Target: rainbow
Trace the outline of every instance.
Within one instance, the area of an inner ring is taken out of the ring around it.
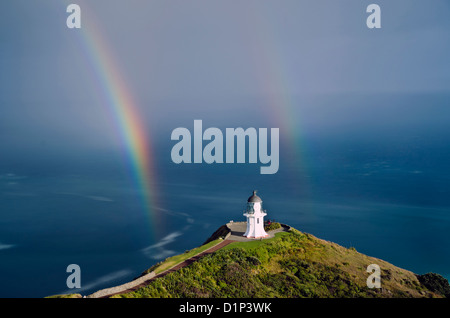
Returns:
[[[115,60],[99,28],[95,23],[95,17],[86,18],[83,10],[82,26],[80,30],[74,30],[74,33],[80,33],[79,37],[84,54],[91,67],[108,112],[112,114],[120,135],[136,182],[141,192],[143,203],[149,219],[152,234],[155,235],[159,227],[159,220],[155,208],[157,196],[156,181],[156,172],[152,158],[153,154],[151,140],[147,137],[148,133],[142,120],[131,90],[124,79],[123,74],[120,70],[119,64]]]
[[[252,2],[246,3],[247,7],[245,11],[252,15],[245,17],[253,23],[247,25],[251,34],[247,38],[255,41],[248,46],[253,47],[255,60],[255,77],[265,93],[264,104],[261,108],[266,111],[267,117],[272,121],[274,126],[280,128],[280,138],[287,150],[282,154],[290,156],[290,161],[296,165],[288,168],[292,171],[289,184],[291,189],[296,193],[301,192],[309,196],[311,191],[309,182],[305,178],[305,173],[308,169],[308,165],[306,153],[308,148],[306,142],[303,138],[303,133],[297,109],[299,108],[301,101],[298,97],[294,97],[289,79],[289,72],[282,57],[283,55],[277,42],[277,38],[274,32],[274,27],[270,17],[270,8]]]
[[[94,16],[86,18],[83,11],[81,39],[86,52],[87,58],[91,63],[106,101],[105,103],[114,116],[118,127],[139,187],[142,191],[144,201],[154,229],[157,221],[155,212],[156,182],[155,168],[153,168],[151,143],[147,136],[146,130],[140,119],[139,112],[130,90],[123,78],[118,64],[114,59],[99,29],[95,24],[96,20]],[[299,100],[295,100],[291,93],[288,71],[283,62],[282,55],[277,46],[277,39],[271,27],[269,9],[252,3],[243,3],[242,6],[248,6],[245,11],[252,15],[244,20],[253,22],[241,30],[252,33],[248,38],[255,43],[249,43],[248,48],[254,50],[255,75],[266,94],[265,105],[261,108],[268,111],[267,116],[273,121],[275,126],[280,128],[280,136],[290,151],[290,155],[295,165],[289,168],[293,171],[290,185],[293,191],[309,192],[308,185],[303,174],[306,169],[305,153],[306,145],[301,138],[302,134],[298,119],[295,115],[295,108]]]

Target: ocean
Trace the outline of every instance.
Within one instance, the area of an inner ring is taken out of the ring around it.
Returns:
[[[327,129],[318,129],[312,117],[304,131],[317,131],[303,136],[300,156],[283,139],[280,144],[280,169],[275,175],[260,175],[259,164],[174,164],[170,159],[170,128],[161,143],[155,144],[158,198],[150,209],[143,204],[141,189],[135,181],[122,152],[94,152],[27,156],[2,158],[0,165],[0,297],[41,297],[62,293],[77,292],[84,295],[132,280],[154,264],[172,255],[178,254],[202,244],[219,226],[230,221],[244,221],[243,212],[248,197],[257,189],[269,219],[288,224],[300,230],[387,261],[418,274],[436,272],[450,279],[450,185],[448,129],[441,115],[446,113],[444,99],[437,106],[431,109],[436,114],[420,122],[422,108],[408,106],[408,111],[417,114],[407,122],[398,117],[373,124],[369,115],[365,120],[358,116],[350,120],[358,125],[349,125],[341,120],[341,127],[333,128],[340,134],[326,134]],[[66,284],[69,264],[78,264],[81,269],[81,289],[70,290]]]

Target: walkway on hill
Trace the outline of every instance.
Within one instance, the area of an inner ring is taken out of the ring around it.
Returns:
[[[213,253],[218,250],[231,243],[239,241],[251,241],[256,239],[249,239],[243,236],[246,229],[246,222],[231,222],[226,225],[231,231],[225,240],[198,254],[177,264],[174,266],[158,274],[151,272],[125,284],[101,290],[87,296],[87,298],[107,298],[114,295],[132,292],[140,288],[145,286],[154,279],[162,277],[170,273],[189,265],[198,260],[205,255]],[[280,228],[269,232],[267,237],[262,239],[266,239],[274,237],[276,233],[289,230],[288,226],[284,225]]]
[[[147,274],[136,279],[131,282],[125,284],[110,288],[105,289],[98,291],[86,297],[88,298],[106,298],[110,297],[114,295],[132,292],[140,288],[145,286],[154,279],[162,277],[170,273],[178,270],[184,267],[189,265],[198,260],[205,255],[213,253],[218,250],[229,244],[234,242],[235,240],[227,239],[196,255],[177,264],[169,269],[157,274],[153,272]]]

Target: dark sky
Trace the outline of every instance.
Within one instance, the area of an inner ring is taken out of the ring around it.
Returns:
[[[370,123],[381,128],[394,125],[399,117],[403,123],[413,123],[422,118],[421,126],[434,126],[436,118],[449,117],[448,109],[438,115],[424,103],[411,113],[393,104],[391,96],[418,94],[446,94],[450,87],[450,42],[448,38],[450,27],[450,6],[448,1],[377,1],[381,8],[382,29],[370,30],[366,25],[368,1],[251,1],[117,1],[77,1],[82,11],[82,30],[69,30],[66,26],[66,8],[69,3],[56,0],[41,1],[7,0],[2,3],[0,26],[0,143],[4,150],[28,149],[31,154],[45,144],[49,151],[62,148],[105,149],[119,147],[117,129],[100,87],[103,75],[91,63],[95,50],[85,42],[86,34],[91,35],[96,30],[114,58],[118,74],[127,85],[144,122],[148,125],[155,143],[170,143],[169,132],[179,126],[192,126],[193,120],[211,118],[211,126],[220,122],[227,127],[252,126],[248,119],[259,116],[267,126],[286,125],[285,134],[294,134],[290,129],[294,126],[302,127],[295,134],[332,134],[345,130],[349,123]],[[333,96],[350,96],[359,101],[369,100],[370,106],[355,102],[347,104],[347,99]],[[368,96],[375,96],[385,105],[376,105]],[[369,120],[375,112],[374,120],[384,120],[381,124]]]

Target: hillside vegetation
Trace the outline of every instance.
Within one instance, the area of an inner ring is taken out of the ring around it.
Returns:
[[[447,280],[436,274],[417,275],[379,259],[367,256],[358,252],[353,248],[346,248],[334,243],[322,240],[308,234],[292,229],[288,232],[278,233],[275,238],[245,242],[235,242],[216,252],[206,256],[194,263],[177,271],[151,281],[148,285],[133,292],[113,296],[138,298],[145,297],[184,297],[188,298],[201,297],[234,297],[238,298],[255,297],[421,297],[442,297],[450,295],[450,287]],[[378,264],[381,269],[381,289],[369,289],[365,283],[370,273],[365,272],[369,264]]]

